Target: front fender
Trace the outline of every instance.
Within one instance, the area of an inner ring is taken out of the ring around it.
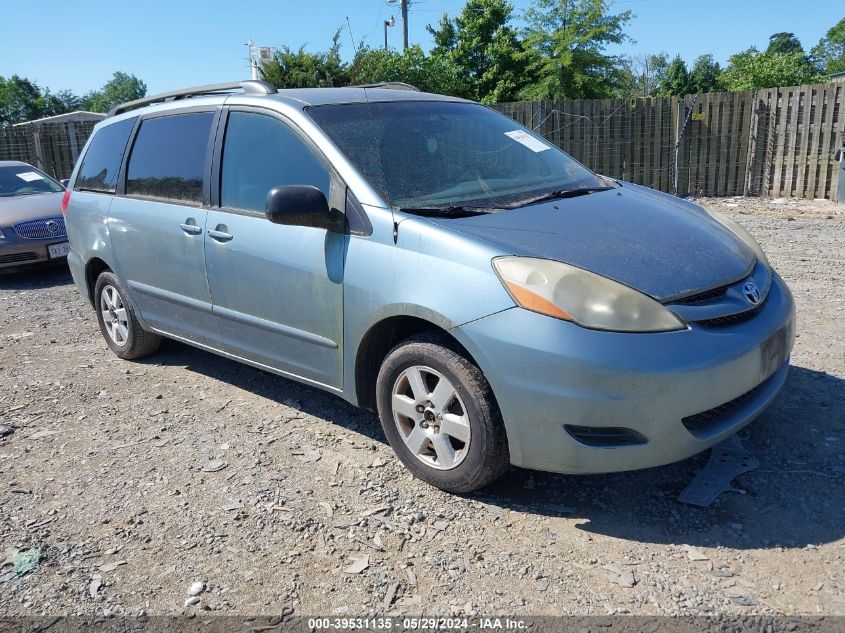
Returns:
[[[446,330],[514,306],[513,301],[494,272],[491,263],[492,259],[505,253],[482,242],[434,224],[424,219],[402,217],[398,227],[396,244],[393,239],[393,217],[390,210],[367,208],[373,227],[372,237],[350,237],[344,276],[344,396],[357,405],[355,390],[355,365],[359,348],[367,332],[381,321],[392,317],[405,316],[422,319]]]

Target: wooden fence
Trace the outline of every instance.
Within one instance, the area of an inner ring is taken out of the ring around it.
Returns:
[[[74,164],[92,131],[96,121],[87,121],[35,122],[12,126],[0,127],[0,160],[18,160],[32,164],[58,180],[68,178],[72,172]]]
[[[839,169],[833,154],[845,141],[845,82],[792,87],[763,89],[756,92],[688,95],[681,100],[671,97],[502,103],[494,107],[534,130],[597,172],[681,195],[759,195],[777,197],[836,198]],[[0,160],[21,160],[35,165],[60,180],[68,177],[95,121],[42,122],[0,128]]]
[[[845,83],[840,82],[735,93],[714,93],[685,96],[682,100],[671,97],[502,103],[494,107],[537,132],[597,172],[681,195],[760,195],[774,197],[836,198],[839,168],[833,154],[845,141]]]

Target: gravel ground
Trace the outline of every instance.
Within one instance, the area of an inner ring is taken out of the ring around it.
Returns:
[[[318,391],[176,343],[166,343],[158,354],[141,362],[122,362],[109,352],[96,327],[94,316],[63,269],[0,277],[0,420],[15,430],[0,440],[0,537],[7,561],[0,570],[0,615],[228,613],[232,614],[503,613],[519,615],[568,614],[845,614],[845,310],[845,208],[824,201],[727,199],[699,201],[734,216],[757,236],[792,289],[798,304],[799,332],[787,385],[773,406],[742,433],[745,446],[760,459],[760,468],[735,480],[746,494],[726,493],[704,510],[677,502],[678,495],[707,460],[704,454],[675,465],[638,472],[598,476],[562,476],[514,470],[484,493],[464,498],[444,494],[410,477],[393,457],[374,416]]]

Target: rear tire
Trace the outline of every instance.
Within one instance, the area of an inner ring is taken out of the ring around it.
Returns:
[[[500,413],[491,389],[480,369],[458,350],[447,337],[435,334],[423,334],[411,338],[397,345],[384,360],[377,379],[377,404],[382,427],[394,451],[406,467],[419,479],[450,493],[465,494],[482,488],[497,479],[509,468],[509,456],[506,435]]]
[[[100,274],[96,281],[94,293],[94,303],[100,330],[108,346],[118,357],[128,360],[142,357],[154,353],[160,346],[161,336],[145,331],[137,318],[135,308],[120,281],[113,272],[106,270]]]

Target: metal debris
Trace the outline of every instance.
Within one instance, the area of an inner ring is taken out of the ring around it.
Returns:
[[[737,436],[733,435],[711,449],[710,459],[704,469],[700,471],[679,497],[679,501],[693,505],[704,507],[708,506],[722,493],[727,491],[744,493],[744,491],[731,485],[732,480],[739,475],[757,468],[759,464],[758,460],[744,448]]]

